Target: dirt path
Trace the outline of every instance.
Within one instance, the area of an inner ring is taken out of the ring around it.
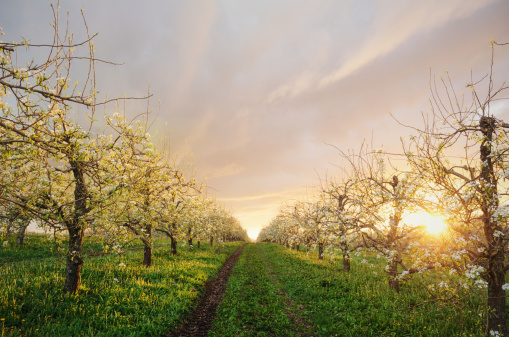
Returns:
[[[292,299],[291,299],[283,288],[272,266],[266,256],[258,245],[258,252],[261,257],[265,262],[264,266],[267,272],[267,274],[271,280],[278,294],[285,305],[285,313],[292,323],[294,327],[295,336],[304,337],[309,337],[315,335],[315,327],[311,323],[307,321],[302,317],[298,311],[302,311],[304,308],[301,306],[297,306]]]
[[[207,336],[207,334],[212,325],[212,322],[215,316],[217,308],[222,299],[228,280],[233,268],[245,246],[242,246],[231,256],[227,260],[215,278],[206,283],[205,287],[206,293],[204,297],[200,301],[196,309],[187,321],[179,327],[179,329],[175,332],[170,333],[169,337],[196,337]]]

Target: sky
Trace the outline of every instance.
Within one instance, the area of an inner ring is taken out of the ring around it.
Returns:
[[[90,33],[99,33],[95,40],[97,57],[124,65],[97,65],[97,83],[102,96],[144,96],[150,84],[151,102],[157,117],[151,131],[156,138],[169,132],[173,154],[191,156],[198,177],[206,178],[210,190],[239,220],[252,238],[274,217],[283,202],[304,196],[325,177],[340,174],[341,158],[338,150],[358,149],[365,140],[390,151],[400,151],[400,137],[406,138],[411,132],[397,123],[394,118],[405,124],[420,126],[421,114],[429,112],[429,74],[443,76],[447,70],[459,92],[472,77],[479,78],[488,72],[490,63],[490,40],[509,43],[509,0],[438,0],[418,1],[396,0],[256,0],[192,0],[180,1],[156,0],[142,1],[120,0],[61,0],[61,17],[68,11],[71,30],[76,34],[76,41],[86,36],[80,10],[83,9]],[[4,41],[18,41],[25,37],[33,43],[52,43],[50,0],[2,0],[0,18]],[[509,73],[509,47],[498,47],[495,56],[495,75],[504,81]],[[126,111],[133,114],[144,107],[133,101]],[[499,105],[500,113],[509,117],[509,105]]]

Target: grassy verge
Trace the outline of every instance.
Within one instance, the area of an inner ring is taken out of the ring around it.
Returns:
[[[245,248],[230,276],[227,288],[222,301],[217,310],[217,314],[208,336],[294,336],[292,324],[285,313],[283,304],[266,270],[256,245],[251,244]]]
[[[78,296],[62,295],[64,279],[65,262],[54,259],[31,259],[20,262],[3,263],[0,267],[0,329],[2,336],[153,336],[167,335],[168,331],[176,329],[186,315],[193,310],[206,282],[216,274],[224,262],[242,243],[229,243],[218,253],[206,244],[202,244],[202,249],[190,251],[186,248],[179,249],[179,256],[171,257],[169,245],[159,241],[159,248],[154,251],[154,265],[150,268],[141,267],[143,251],[129,251],[123,256],[109,255],[86,259],[83,267],[81,288]],[[19,254],[15,253],[15,258],[19,259]]]
[[[278,279],[277,283],[282,285],[287,296],[302,309],[300,313],[305,320],[313,323],[318,331],[316,336],[483,336],[483,321],[477,313],[482,312],[481,300],[477,294],[463,300],[463,306],[439,305],[435,303],[410,310],[404,310],[428,299],[426,292],[418,285],[408,282],[403,285],[399,295],[388,288],[386,275],[383,271],[383,264],[373,258],[355,258],[352,264],[352,270],[349,274],[340,271],[342,261],[333,262],[318,260],[316,254],[293,251],[273,244],[258,244],[263,257],[273,270],[273,277]],[[361,263],[363,259],[368,260]]]

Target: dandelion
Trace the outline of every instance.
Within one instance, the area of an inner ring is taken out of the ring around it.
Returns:
[[[119,280],[116,278],[113,279],[113,280],[118,283],[119,283]]]
[[[120,262],[119,267],[125,267],[127,266],[123,263],[121,263]]]
[[[3,243],[3,247],[8,247],[9,246],[9,242],[8,241],[4,241]]]

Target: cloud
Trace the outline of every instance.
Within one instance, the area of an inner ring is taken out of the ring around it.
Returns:
[[[384,148],[399,147],[399,138],[407,132],[390,119],[389,110],[407,124],[418,125],[421,111],[427,111],[429,66],[435,74],[448,68],[459,88],[467,81],[471,68],[475,77],[486,72],[489,61],[489,40],[493,38],[506,43],[509,35],[509,4],[506,0],[390,1],[355,0],[347,1],[266,0],[254,1],[173,1],[79,0],[61,3],[65,10],[69,9],[77,31],[82,28],[78,10],[83,6],[91,32],[98,32],[97,55],[107,60],[126,63],[121,67],[97,66],[101,93],[143,95],[150,80],[154,99],[161,99],[161,108],[152,134],[162,134],[166,122],[171,132],[172,153],[192,152],[198,177],[208,177],[208,183],[246,227],[252,229],[266,225],[284,200],[305,196],[306,186],[319,184],[318,176],[339,174],[340,157],[337,150],[325,144],[333,144],[342,150],[355,149],[373,134],[375,145],[384,144]],[[8,10],[0,12],[0,21],[9,41],[23,35],[37,42],[51,41],[49,1],[16,0],[5,2]],[[497,74],[506,74],[509,67],[509,52],[499,49]],[[127,106],[133,114],[145,107],[143,102]],[[40,14],[43,9],[48,13],[47,18]]]
[[[391,2],[390,5],[382,1],[376,2],[377,14],[370,26],[371,37],[366,40],[360,49],[351,54],[337,67],[324,76],[320,76],[316,73],[305,72],[295,79],[281,86],[269,94],[266,101],[271,103],[281,99],[291,99],[310,91],[322,90],[350,76],[378,58],[386,56],[406,41],[414,37],[417,33],[421,34],[433,30],[447,22],[471,15],[481,8],[489,5],[496,0],[482,1],[471,0],[467,1],[459,0],[443,2],[439,0],[432,1],[410,2],[401,0]]]
[[[211,178],[228,177],[242,173],[245,169],[245,167],[237,163],[230,163],[226,165],[212,170],[211,171],[208,177]]]
[[[173,99],[173,106],[179,107],[185,100],[189,98],[190,90],[196,79],[198,71],[210,47],[211,39],[210,35],[217,18],[217,5],[215,1],[195,1],[186,1],[184,5],[180,10],[179,16],[175,26],[176,36],[176,42],[175,51],[177,54],[178,62],[181,66],[176,80],[178,84],[176,90],[172,93]]]

